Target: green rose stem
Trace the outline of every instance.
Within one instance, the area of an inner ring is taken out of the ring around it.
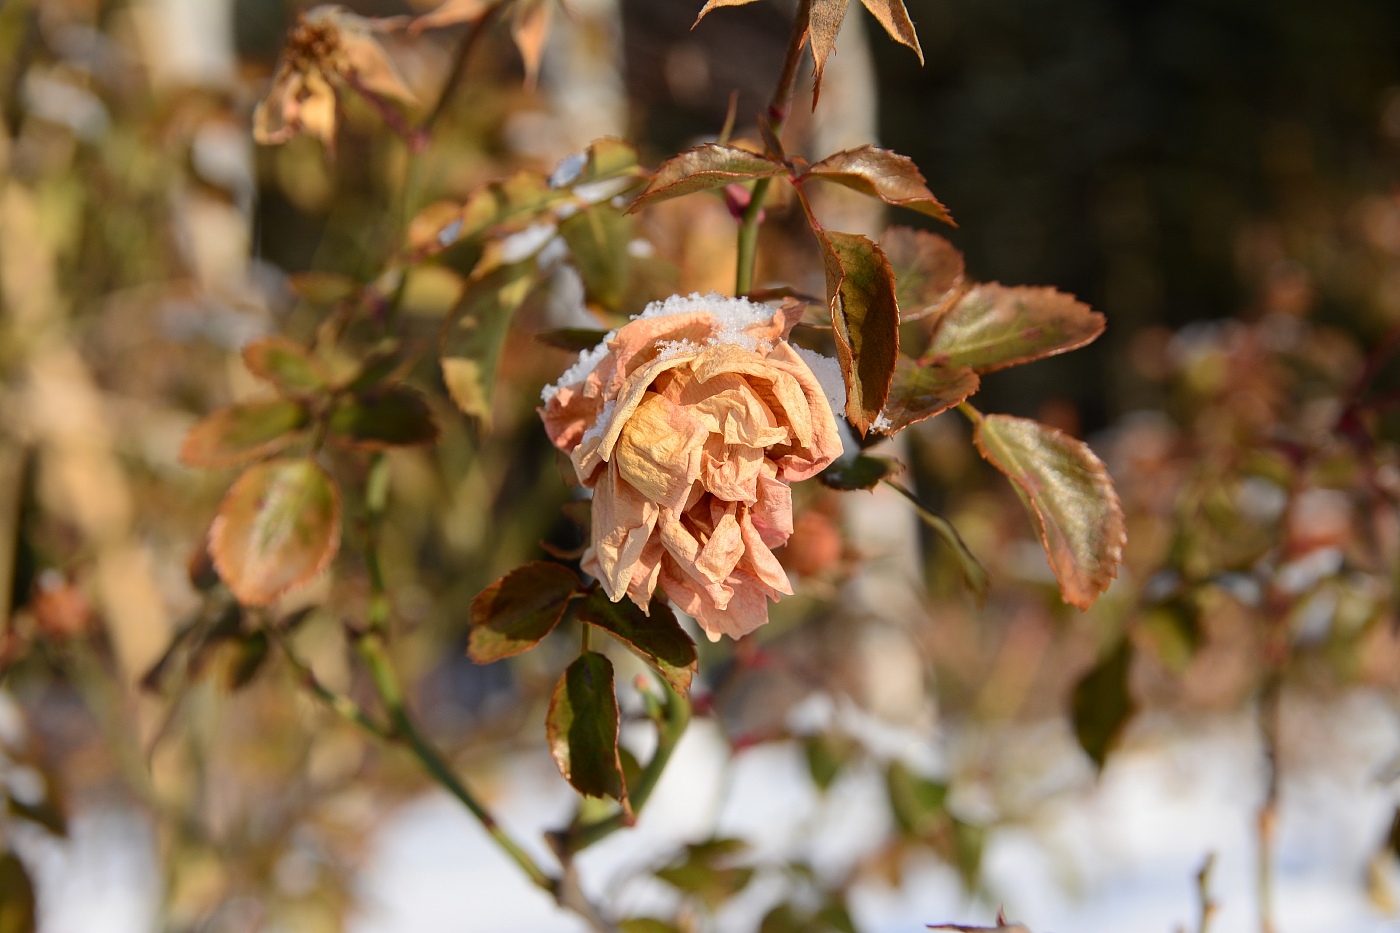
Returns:
[[[381,453],[371,464],[364,494],[367,511],[364,552],[371,589],[366,629],[351,632],[355,649],[366,669],[389,722],[381,725],[350,698],[327,688],[316,679],[306,664],[297,659],[285,637],[272,626],[267,627],[312,695],[340,715],[378,739],[404,747],[417,759],[429,777],[459,801],[477,820],[495,842],[536,886],[549,893],[560,906],[575,912],[595,930],[610,933],[615,929],[584,896],[571,872],[560,878],[548,872],[506,831],[417,725],[408,709],[402,681],[391,659],[387,642],[391,612],[378,553],[380,528],[388,491],[388,463]]]
[[[784,64],[767,114],[759,118],[769,120],[774,139],[780,137],[793,97],[797,73],[808,32],[809,12],[812,0],[801,0],[796,13]],[[742,218],[738,234],[736,282],[735,295],[744,295],[752,290],[755,266],[759,220],[772,178],[764,178],[755,182],[749,202]]]

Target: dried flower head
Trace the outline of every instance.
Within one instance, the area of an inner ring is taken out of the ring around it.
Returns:
[[[746,635],[768,620],[767,600],[793,593],[788,578],[771,551],[786,542],[793,530],[790,482],[814,476],[843,452],[832,403],[812,367],[835,363],[794,349],[785,339],[800,314],[800,305],[773,307],[712,295],[677,296],[657,303],[588,352],[556,384],[545,389],[542,418],[554,444],[570,455],[580,481],[593,490],[592,541],[583,563],[615,602],[626,596],[646,610],[658,584],[677,607],[693,616],[712,639]]]
[[[389,99],[411,105],[417,102],[376,36],[398,21],[366,19],[335,5],[322,5],[303,13],[289,34],[268,97],[258,105],[254,115],[254,137],[262,144],[283,143],[302,131],[316,136],[329,146],[334,141],[338,98],[345,88],[353,88],[384,113]]]

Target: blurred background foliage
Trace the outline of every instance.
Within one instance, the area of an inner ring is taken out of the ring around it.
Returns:
[[[535,89],[504,29],[480,44],[425,152],[415,158],[366,103],[349,94],[333,152],[309,138],[254,148],[248,126],[299,6],[279,0],[6,0],[0,4],[0,597],[8,593],[0,743],[9,809],[0,838],[22,858],[0,860],[0,931],[28,930],[36,852],[86,806],[135,806],[155,825],[159,930],[340,929],[355,909],[356,876],[384,816],[425,786],[411,764],[318,709],[249,614],[209,579],[200,543],[232,472],[188,470],[176,456],[186,430],[218,405],[265,395],[237,350],[270,332],[321,346],[346,371],[391,331],[414,361],[408,380],[429,394],[441,442],[387,455],[391,494],[380,537],[400,659],[427,727],[490,795],[509,793],[511,761],[540,754],[543,706],[577,639],[563,630],[521,659],[478,668],[463,656],[470,600],[520,562],[578,549],[585,535],[562,509],[574,496],[534,413],[538,391],[571,357],[532,338],[547,328],[605,325],[668,293],[731,287],[734,223],[722,199],[692,196],[623,222],[608,281],[527,257],[531,287],[512,318],[472,275],[487,242],[463,243],[413,268],[394,311],[402,239],[417,212],[523,168],[543,171],[609,132],[635,140],[646,166],[718,131],[736,89],[739,137],[751,137],[780,65],[792,11],[777,0],[719,12],[691,31],[698,1],[590,0],[557,24]],[[844,896],[857,883],[898,884],[911,853],[932,853],[992,903],[1016,894],[980,887],[979,860],[989,833],[1033,825],[1050,800],[1086,785],[1149,715],[1257,714],[1273,787],[1326,755],[1326,743],[1279,711],[1361,689],[1389,698],[1397,685],[1400,502],[1400,6],[1387,2],[908,0],[928,64],[858,21],[842,39],[818,115],[794,114],[789,148],[811,156],[872,139],[913,158],[962,227],[948,232],[977,280],[1057,286],[1108,315],[1108,333],[1092,348],[988,377],[982,407],[1036,417],[1091,442],[1112,469],[1129,518],[1129,548],[1120,582],[1086,615],[1063,606],[1014,494],[976,459],[953,414],[918,425],[891,447],[923,501],[951,518],[994,579],[985,607],[965,594],[955,560],[895,496],[799,488],[797,531],[782,558],[802,585],[753,639],[701,648],[700,707],[735,751],[774,742],[799,748],[817,789],[857,772],[878,778],[889,806],[887,833],[836,868],[747,862],[738,844],[691,837],[616,884],[639,884],[668,924],[629,930],[704,929],[758,874],[781,879],[764,931],[848,929]],[[364,673],[349,659],[343,625],[366,614],[365,504],[346,495],[345,550],[330,576],[275,607],[320,680],[365,697]],[[760,280],[821,292],[820,267],[791,198],[777,191],[765,226]],[[436,100],[461,29],[385,39],[419,100]],[[496,378],[490,402],[467,418],[452,405],[432,352],[441,331]],[[344,489],[364,486],[372,459],[346,450],[328,458]],[[823,207],[879,230],[882,219],[833,196]],[[386,0],[349,5],[366,16],[424,11]],[[40,883],[39,916],[62,909]],[[1397,842],[1375,825],[1376,852]],[[632,693],[623,717],[645,719]]]

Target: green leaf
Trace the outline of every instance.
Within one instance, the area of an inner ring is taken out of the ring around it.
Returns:
[[[907,322],[943,313],[959,297],[965,285],[965,264],[962,252],[941,236],[903,226],[892,226],[881,236],[880,244],[890,262],[896,281],[896,294],[902,320]]]
[[[425,397],[419,391],[403,386],[391,386],[380,390],[340,399],[328,420],[329,435],[331,439],[355,448],[375,450],[398,446],[412,446],[430,444],[437,440],[438,430]]]
[[[772,161],[762,155],[732,146],[707,143],[666,161],[657,169],[648,185],[628,209],[630,213],[667,199],[737,183],[775,176],[786,171],[784,165]]]
[[[731,866],[727,864],[730,858],[747,850],[747,845],[738,839],[715,839],[689,846],[681,859],[656,872],[657,877],[686,893],[693,895],[712,911],[743,890],[753,878],[753,868]]]
[[[899,353],[899,314],[894,289],[893,273],[883,251],[869,239],[859,235],[828,231],[813,225],[823,252],[828,297],[837,352],[847,389],[846,416],[863,436],[879,416],[887,400]]]
[[[633,221],[606,203],[579,211],[559,223],[559,233],[569,247],[574,263],[583,280],[586,298],[611,311],[620,310],[629,283],[630,263],[628,245],[632,237]]]
[[[897,358],[895,371],[882,419],[873,427],[877,432],[892,435],[909,426],[937,415],[963,402],[978,390],[980,381],[976,373],[967,367],[941,366],[927,363],[919,364],[902,355]]]
[[[1087,446],[1062,432],[1030,420],[1001,415],[989,415],[976,420],[973,439],[981,455],[1009,478],[1034,522],[1065,601],[1081,609],[1087,609],[1116,577],[1126,541],[1125,521],[1118,496],[1105,467]]]
[[[381,388],[386,384],[399,382],[411,367],[411,359],[405,354],[398,341],[388,340],[371,350],[361,362],[355,374],[344,386],[345,390],[353,395]]]
[[[896,761],[890,765],[886,773],[886,784],[888,797],[897,825],[906,836],[927,839],[945,827],[949,818],[946,808],[947,784],[929,780],[914,774],[901,762]]]
[[[911,490],[896,482],[888,482],[889,485],[910,501],[921,520],[943,540],[953,553],[966,586],[972,591],[979,605],[984,604],[989,590],[990,580],[988,573],[968,547],[950,520],[925,507]]]
[[[456,380],[448,382],[449,391],[465,413],[483,419],[483,427],[490,428],[489,413],[491,409],[499,360],[515,314],[539,282],[539,271],[533,259],[492,269],[470,283],[458,311],[461,326],[454,329],[444,355],[444,377]],[[446,359],[471,360],[477,365],[474,370],[463,368],[461,363],[446,364]]]
[[[306,272],[290,276],[289,283],[293,291],[306,303],[315,307],[329,307],[356,296],[360,293],[362,285],[346,276],[324,272]]]
[[[924,178],[912,160],[889,150],[865,145],[837,153],[811,165],[803,177],[837,183],[894,206],[904,207],[950,224],[954,223],[951,216],[928,188]]]
[[[312,394],[323,390],[328,386],[326,376],[321,366],[303,346],[285,337],[274,336],[252,342],[243,348],[242,355],[245,365],[253,375],[273,383],[281,392],[292,395]]]
[[[1072,720],[1079,743],[1100,770],[1137,707],[1128,688],[1133,654],[1132,642],[1124,637],[1077,683],[1072,694]]]
[[[329,564],[340,544],[340,503],[336,487],[324,470],[311,459],[279,459],[257,464],[243,473],[226,495],[210,529],[210,552],[219,575],[241,603],[266,606],[286,591],[319,575]]]
[[[977,888],[987,833],[986,827],[951,818],[953,849],[953,860],[966,889],[970,891]]]
[[[630,143],[616,137],[603,137],[590,144],[586,152],[584,165],[577,176],[566,181],[556,175],[552,180],[557,186],[574,188],[612,179],[641,175],[637,149]]]
[[[216,411],[194,426],[184,440],[179,455],[181,462],[192,467],[216,468],[242,464],[279,451],[297,439],[297,434],[310,420],[308,410],[301,404],[292,400],[278,399],[230,406]]]
[[[542,332],[535,335],[536,340],[548,346],[567,351],[577,353],[591,349],[601,343],[607,337],[607,332],[599,329],[581,328],[562,328]]]
[[[600,588],[592,591],[578,609],[578,618],[608,632],[620,640],[651,666],[681,695],[686,695],[698,667],[698,661],[695,644],[680,626],[670,608],[661,599],[651,602],[649,617],[628,598],[614,604]]]
[[[36,929],[36,901],[35,892],[26,867],[14,853],[7,852],[0,856],[0,933],[33,933]]]
[[[579,579],[571,570],[557,563],[537,561],[522,565],[488,586],[472,601],[469,612],[470,628],[468,654],[476,663],[485,664],[523,652],[533,647],[551,632],[562,618],[570,598],[579,591]]]
[[[820,733],[803,739],[803,747],[810,775],[815,785],[823,791],[828,789],[842,770],[853,758],[857,747],[851,739],[845,736],[831,733]]]
[[[601,654],[589,651],[584,653],[570,665],[556,687],[547,714],[547,734],[551,753],[563,777],[581,794],[596,797],[611,797],[628,806],[617,744],[619,717],[612,664]]]
[[[621,933],[679,933],[678,928],[673,925],[659,919],[648,917],[639,917],[620,921],[617,926]]]
[[[870,490],[885,478],[899,471],[899,463],[889,459],[859,454],[853,457],[845,456],[832,463],[828,468],[818,475],[818,479],[829,488],[841,491]]]
[[[939,320],[924,359],[944,365],[970,367],[980,374],[1052,356],[1086,345],[1098,337],[1105,329],[1105,318],[1071,296],[1047,287],[1006,287],[994,283],[975,286]]]

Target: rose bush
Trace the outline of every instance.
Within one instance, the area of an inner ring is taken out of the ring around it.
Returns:
[[[796,303],[773,307],[738,299],[694,295],[658,302],[588,352],[554,385],[544,389],[541,415],[552,442],[570,456],[580,482],[593,490],[591,545],[583,558],[583,570],[597,577],[612,600],[629,597],[645,611],[658,584],[676,606],[694,617],[712,640],[745,635],[768,621],[767,601],[794,592],[772,549],[786,543],[793,530],[790,482],[815,476],[843,452],[832,402],[813,368],[835,368],[835,362],[793,347],[786,338],[802,311]]]

